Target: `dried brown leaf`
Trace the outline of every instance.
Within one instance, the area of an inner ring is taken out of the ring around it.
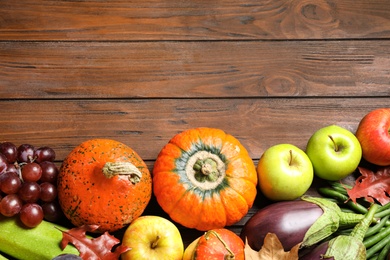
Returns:
[[[254,250],[250,247],[248,243],[247,238],[246,238],[244,250],[245,256],[245,260],[258,260],[259,258],[259,252]]]
[[[252,249],[248,244],[246,239],[245,247],[244,252],[245,250],[245,259],[248,260],[298,260],[298,252],[300,244],[298,244],[292,248],[289,252],[285,252],[283,246],[275,233],[268,233],[264,239],[263,247],[258,252]]]

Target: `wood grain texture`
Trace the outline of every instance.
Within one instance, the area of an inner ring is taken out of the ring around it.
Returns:
[[[0,40],[45,41],[73,41],[108,40],[112,41],[167,40],[198,40],[277,39],[313,39],[390,38],[390,2],[386,0],[367,1],[363,0],[320,0],[316,1],[304,0],[281,0],[271,1],[241,0],[207,1],[203,0],[187,1],[152,0],[144,1],[98,1],[66,1],[2,0],[0,11]]]
[[[58,167],[72,149],[85,140],[95,138],[111,138],[129,145],[144,159],[151,171],[159,151],[174,135],[186,129],[203,126],[220,128],[239,139],[249,152],[256,165],[263,152],[273,144],[290,143],[304,149],[309,138],[317,129],[334,123],[355,132],[360,119],[371,110],[390,105],[390,0],[222,0],[218,1],[116,0],[111,1],[97,0],[0,0],[0,141],[10,141],[17,145],[28,143],[37,146],[49,146],[56,150]],[[244,223],[258,210],[269,202],[259,194],[253,207],[240,222],[228,228],[239,234]],[[179,226],[185,246],[203,233]],[[144,214],[166,216],[153,197]],[[318,179],[308,193],[314,195]],[[121,239],[120,231],[116,236]]]
[[[97,42],[58,43],[54,42],[0,42],[0,99],[18,98],[23,99],[118,98],[190,98],[247,97],[271,97],[362,96],[390,96],[390,41],[355,41],[282,41],[270,42],[266,41],[202,42],[127,42],[123,43]]]
[[[287,99],[280,98],[264,99],[231,99],[169,99],[113,100],[21,100],[1,101],[0,126],[1,139],[10,141],[16,144],[29,143],[35,146],[48,145],[57,151],[57,159],[61,160],[76,146],[87,139],[94,138],[111,138],[129,145],[145,160],[154,160],[163,146],[176,134],[187,129],[197,127],[210,127],[219,128],[238,138],[247,149],[253,159],[258,159],[267,147],[280,143],[291,143],[304,149],[309,138],[316,130],[330,124],[336,124],[344,127],[354,132],[361,118],[369,111],[376,108],[389,106],[389,98],[376,98],[374,103],[371,98],[321,98]]]

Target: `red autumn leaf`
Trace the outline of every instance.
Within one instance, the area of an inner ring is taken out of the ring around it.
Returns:
[[[364,198],[370,202],[374,202],[374,199],[378,201],[382,206],[390,202],[390,167],[384,168],[374,173],[373,171],[360,167],[358,168],[361,174],[361,176],[356,179],[355,184],[352,189],[347,189],[349,197],[352,201],[356,203],[356,199],[360,198]]]
[[[120,242],[118,239],[106,232],[100,236],[96,238],[89,238],[86,236],[86,232],[91,232],[95,231],[99,227],[96,225],[84,225],[80,227],[73,228],[67,231],[62,231],[63,237],[61,242],[61,246],[62,250],[70,243],[76,247],[80,253],[80,257],[85,260],[87,259],[106,260],[114,260],[119,259],[119,255],[131,249],[123,245],[117,246],[114,252],[111,251],[114,246]]]

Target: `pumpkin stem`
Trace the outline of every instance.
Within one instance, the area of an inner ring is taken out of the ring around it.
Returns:
[[[222,238],[218,233],[213,230],[208,230],[205,235],[205,239],[207,240],[209,235],[211,234],[215,235],[217,239],[221,242],[227,251],[228,251],[229,255],[225,255],[225,259],[234,260],[235,258],[235,254],[233,252]]]
[[[186,165],[185,171],[188,178],[191,183],[198,188],[203,190],[207,190],[214,189],[220,185],[223,181],[226,175],[225,167],[226,167],[225,163],[218,155],[208,151],[203,150],[195,153],[190,156]]]
[[[212,182],[217,180],[220,176],[221,175],[220,170],[218,167],[218,163],[212,158],[208,158],[202,159],[204,158],[199,158],[194,165],[195,174],[195,178],[200,182],[210,181]]]
[[[103,168],[102,169],[103,174],[108,178],[111,178],[118,175],[127,175],[129,179],[129,181],[135,184],[139,182],[142,176],[142,174],[140,170],[133,164],[129,162],[106,162]]]

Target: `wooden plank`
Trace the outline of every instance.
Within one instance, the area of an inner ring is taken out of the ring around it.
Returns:
[[[375,41],[271,41],[205,42],[84,42],[60,43],[50,42],[0,42],[0,99],[37,99],[94,98],[181,98],[256,97],[272,97],[361,96],[390,96],[390,42],[383,40]]]
[[[54,40],[68,41],[113,40],[117,41],[162,40],[188,40],[287,39],[319,39],[380,38],[384,39],[390,37],[390,3],[386,0],[369,1],[361,0],[336,0],[326,1],[282,0],[272,1],[240,0],[236,1],[228,0],[212,2],[203,0],[185,1],[156,0],[140,1],[126,1],[122,0],[110,1],[72,1],[2,0],[0,10],[0,40],[20,40],[24,41],[37,40],[41,41]]]
[[[253,159],[258,159],[265,149],[275,144],[282,143],[290,143],[304,149],[309,138],[316,130],[330,124],[337,124],[354,132],[361,118],[370,111],[379,107],[388,107],[389,98],[317,98],[291,99],[279,98],[253,99],[249,98],[239,99],[189,99],[83,100],[22,100],[0,101],[1,110],[6,112],[0,113],[0,140],[13,142],[17,145],[24,143],[29,143],[35,146],[48,145],[57,151],[57,159],[61,160],[77,145],[83,141],[93,138],[111,138],[122,142],[132,147],[145,160],[154,160],[164,145],[176,134],[187,129],[197,127],[210,127],[219,128],[231,134],[241,141]]]

